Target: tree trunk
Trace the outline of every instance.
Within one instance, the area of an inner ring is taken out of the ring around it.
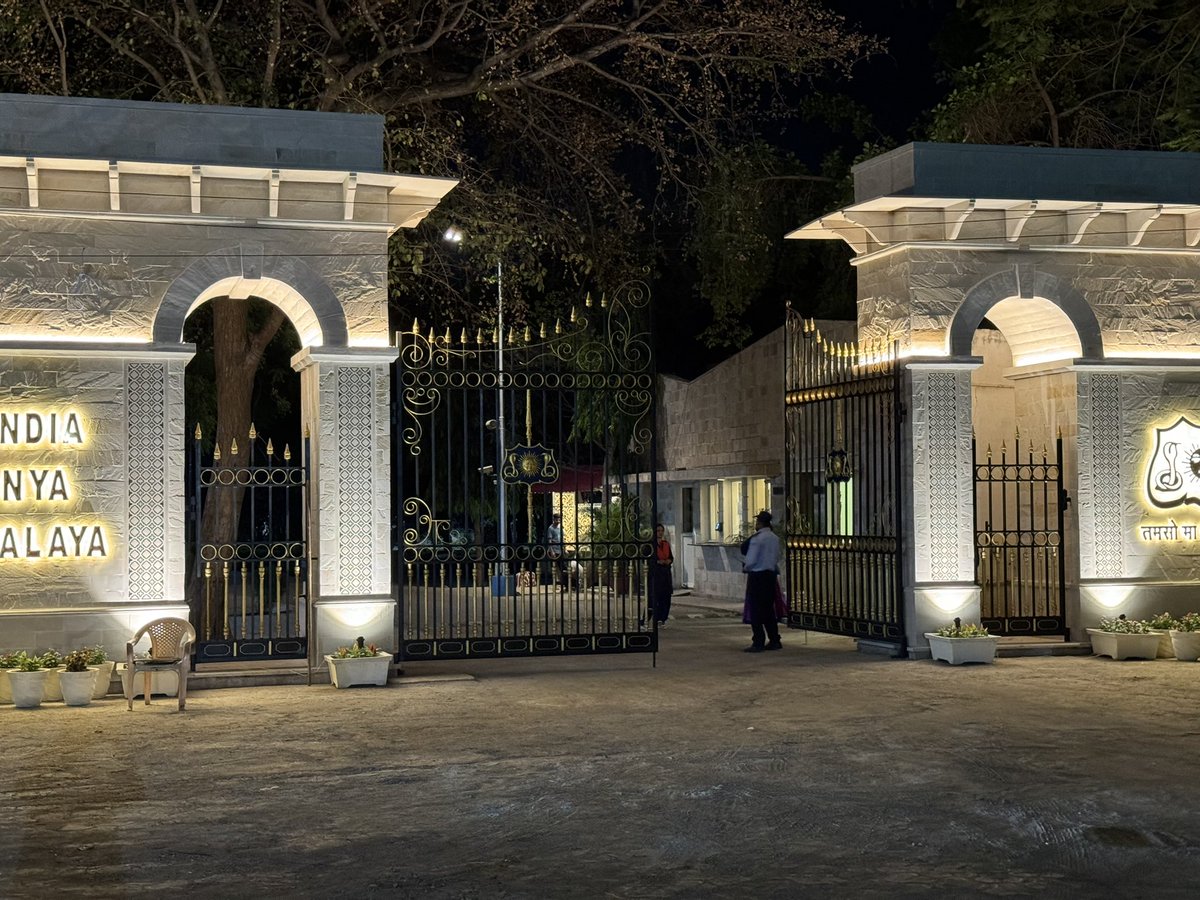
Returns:
[[[212,464],[219,469],[249,465],[251,445],[249,437],[254,380],[263,352],[284,320],[283,313],[277,308],[257,332],[249,332],[249,301],[221,298],[212,301],[214,370],[217,405],[216,445],[222,456]],[[236,542],[239,538],[239,523],[245,491],[241,486],[209,488],[205,498],[200,528],[202,543],[217,545]],[[224,637],[224,563],[214,560],[211,575],[212,601],[207,624],[212,639]],[[201,568],[200,578],[193,577],[193,588],[189,592],[197,613],[194,618],[199,621],[204,617],[205,587]],[[236,441],[237,453],[232,452]]]

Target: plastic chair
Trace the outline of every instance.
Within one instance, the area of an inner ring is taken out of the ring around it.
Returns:
[[[186,619],[165,617],[151,621],[140,629],[126,645],[126,663],[128,676],[122,680],[129,710],[133,709],[134,680],[139,672],[144,674],[144,689],[145,705],[151,705],[152,674],[161,671],[176,671],[178,675],[178,707],[182,712],[185,708],[187,677],[190,667],[191,648],[196,638],[195,628]],[[147,634],[150,638],[151,645],[149,658],[135,658],[135,645]]]

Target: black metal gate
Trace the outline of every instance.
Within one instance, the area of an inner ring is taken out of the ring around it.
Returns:
[[[397,510],[396,531],[400,658],[406,660],[655,651],[658,637],[647,608],[647,562],[652,553],[654,380],[645,285],[632,284],[594,306],[589,297],[583,309],[552,325],[488,332],[414,327],[396,337],[400,352],[395,378]]]
[[[981,587],[981,624],[993,634],[1036,636],[1067,635],[1063,609],[1066,575],[1063,541],[1065,512],[1070,500],[1063,486],[1061,435],[1057,439],[1054,459],[1043,445],[1039,459],[1032,446],[1023,461],[1019,432],[1015,437],[1011,459],[1003,442],[997,462],[989,445],[982,460],[973,444],[975,464],[976,578]]]
[[[785,335],[786,556],[791,626],[904,645],[905,637],[901,591],[900,508],[901,373],[895,344],[865,348],[849,343],[834,343],[823,337],[812,320],[806,320],[788,310]]]
[[[211,663],[306,659],[308,626],[307,492],[309,481],[309,439],[306,435],[298,455],[287,444],[280,450],[257,433],[253,425],[242,444],[235,440],[225,447],[215,444],[209,465],[204,464],[201,429],[196,425],[188,461],[190,492],[189,496],[190,564],[187,589],[193,624],[197,630],[196,664]]]

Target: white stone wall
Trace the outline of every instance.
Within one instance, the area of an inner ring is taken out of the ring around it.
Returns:
[[[858,262],[859,302],[859,331],[865,341],[888,336],[900,339],[902,347],[920,354],[944,351],[947,330],[968,292],[984,278],[1027,265],[1025,281],[1038,272],[1049,274],[1085,298],[1099,322],[1106,357],[1154,354],[1194,356],[1198,353],[1195,324],[1200,312],[1200,255],[1187,251],[1143,253],[1128,250],[1026,251],[1015,249],[983,250],[946,247],[904,247]]]
[[[328,286],[343,306],[350,344],[379,346],[389,343],[386,306],[387,236],[379,231],[321,230],[201,224],[168,224],[129,219],[60,219],[8,213],[0,216],[0,333],[9,338],[57,339],[149,341],[159,305],[171,284],[198,258],[213,256],[252,276],[285,262]],[[252,277],[245,293],[267,296],[270,290],[254,291]],[[209,284],[196,285],[196,295]]]

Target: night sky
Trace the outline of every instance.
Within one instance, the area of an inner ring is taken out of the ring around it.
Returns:
[[[970,62],[982,36],[953,0],[894,0],[882,4],[857,0],[826,0],[826,5],[842,15],[859,30],[885,40],[886,51],[856,66],[852,77],[815,85],[817,91],[843,95],[866,110],[871,125],[862,135],[812,119],[770,124],[764,136],[791,152],[813,172],[820,172],[823,161],[835,153],[848,162],[861,153],[865,142],[890,147],[923,138],[930,112],[950,90],[944,73]],[[774,289],[744,316],[756,340],[782,325],[784,303],[790,299],[803,313],[816,312],[801,306],[807,301],[843,309],[842,316],[853,314],[853,274],[848,267],[849,251],[814,248],[810,242],[786,242],[781,253],[795,255],[800,274],[794,281]],[[671,275],[656,286],[658,367],[661,372],[691,379],[737,351],[731,348],[707,348],[675,326],[695,308],[696,299],[690,295],[671,296]],[[813,217],[827,210],[814,210]]]

